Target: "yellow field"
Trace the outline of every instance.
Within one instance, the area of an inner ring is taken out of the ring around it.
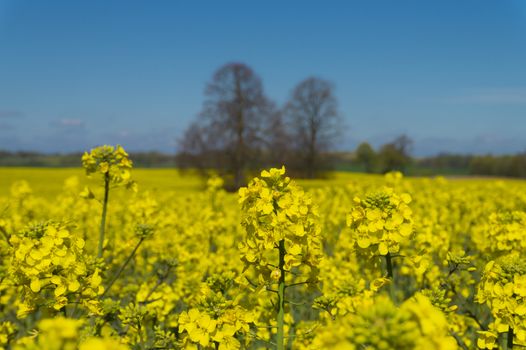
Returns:
[[[80,184],[91,185],[95,184],[97,180],[86,177],[84,169],[78,168],[32,168],[0,167],[0,196],[7,196],[11,185],[16,181],[23,180],[27,181],[33,190],[35,195],[43,197],[53,197],[59,194],[63,189],[64,181],[71,177],[78,177]],[[205,181],[194,174],[183,173],[175,169],[143,169],[133,169],[133,176],[139,185],[141,190],[179,193],[183,194],[201,190],[206,186]],[[364,180],[381,179],[382,175],[370,175],[346,172],[332,172],[327,179],[319,179],[311,180],[301,179],[296,182],[305,188],[313,188],[331,186],[344,186],[356,181],[360,182]],[[479,178],[466,178],[460,177],[449,180],[462,186],[470,186],[477,183],[494,182],[499,180]],[[415,178],[411,181],[428,181],[428,178]],[[522,182],[519,180],[504,180],[511,183]]]
[[[65,180],[70,177],[76,176],[82,184],[92,184],[97,180],[86,178],[84,169],[76,168],[0,168],[0,196],[6,196],[9,192],[9,188],[14,181],[21,180],[25,180],[30,184],[36,195],[47,197],[57,196],[62,190]],[[198,177],[191,175],[184,175],[180,172],[174,169],[135,169],[133,175],[141,187],[141,189],[153,191],[157,190],[168,191],[181,192],[185,193],[202,189],[204,183]]]
[[[507,349],[526,345],[526,182],[497,179],[404,178],[395,172],[384,176],[334,172],[330,179],[289,181],[280,169],[265,172],[238,193],[224,193],[219,177],[204,182],[194,175],[186,175],[172,169],[130,169],[123,152],[115,150],[116,163],[104,164],[94,155],[83,160],[92,177],[86,177],[84,169],[0,168],[0,349],[270,349]],[[108,183],[109,199],[105,209],[104,183]]]

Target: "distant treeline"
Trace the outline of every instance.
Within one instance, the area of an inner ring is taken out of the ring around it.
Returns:
[[[401,136],[394,141],[384,145],[376,152],[368,143],[360,144],[350,158],[351,169],[372,173],[383,173],[393,170],[398,170],[410,175],[473,175],[526,178],[526,152],[510,155],[472,155],[443,153],[435,156],[416,158],[411,157],[408,151],[412,143],[410,139],[405,136]],[[338,164],[343,164],[340,160]]]
[[[0,166],[19,167],[81,167],[81,153],[55,154],[47,154],[36,152],[18,151],[20,152],[0,151]],[[149,152],[133,152],[129,155],[133,161],[135,167],[140,167],[147,168],[151,167],[160,168],[175,167],[175,156],[155,151]]]
[[[375,173],[382,173],[392,170],[399,170],[409,175],[475,175],[526,178],[526,152],[513,155],[468,155],[443,153],[435,156],[416,158],[406,155],[400,154],[400,143],[404,140],[400,140],[382,146],[376,153],[372,147],[361,145],[353,152],[337,152],[324,154],[322,158],[336,170]],[[81,153],[57,154],[48,154],[24,151],[18,152],[0,151],[0,166],[9,167],[81,167]],[[145,168],[163,168],[176,167],[176,156],[159,152],[131,152],[130,157],[134,163],[134,167]]]
[[[492,155],[466,155],[442,154],[434,157],[430,157],[417,160],[417,163],[421,168],[426,167],[438,171],[445,169],[466,169],[467,173],[471,175],[477,175],[498,176],[526,178],[526,152],[513,155],[502,155],[498,156]]]

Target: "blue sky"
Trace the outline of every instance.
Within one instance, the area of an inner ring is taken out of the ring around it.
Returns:
[[[48,1],[0,0],[0,149],[57,152],[79,151],[103,143],[120,143],[130,150],[157,150],[174,152],[176,139],[201,109],[205,84],[220,65],[232,61],[241,61],[251,66],[262,78],[267,95],[279,103],[285,102],[295,84],[313,74],[333,81],[347,127],[340,142],[341,148],[351,149],[364,140],[377,146],[404,132],[414,139],[414,155],[425,155],[440,152],[506,153],[526,150],[526,1],[441,0],[437,1],[275,1],[248,2],[244,1]]]

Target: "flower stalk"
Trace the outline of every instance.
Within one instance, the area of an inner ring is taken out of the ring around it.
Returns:
[[[105,232],[107,212],[107,208],[109,199],[109,195],[110,177],[109,172],[104,173],[104,195],[102,211],[101,218],[100,231],[99,238],[98,253],[97,257],[102,259],[103,255],[104,245]]]
[[[277,326],[277,350],[284,350],[284,317],[285,309],[284,311],[285,299],[285,271],[284,267],[285,263],[285,256],[286,252],[285,247],[285,242],[282,238],[279,242],[279,265],[280,275],[278,289],[278,303]]]
[[[513,344],[514,332],[512,327],[509,327],[507,335],[507,340],[506,349],[508,350],[513,348]]]
[[[104,292],[101,297],[104,297],[109,291],[118,278],[119,278],[123,271],[127,266],[134,256],[135,256],[138,249],[144,240],[146,238],[142,237],[141,238],[136,245],[133,250],[122,265],[121,266],[118,271],[108,285],[104,291]]]
[[[389,293],[392,301],[395,302],[395,295],[396,297],[395,291],[393,267],[392,261],[392,257],[390,252],[388,252],[385,256],[386,267],[387,273],[387,277],[391,280],[389,284]]]

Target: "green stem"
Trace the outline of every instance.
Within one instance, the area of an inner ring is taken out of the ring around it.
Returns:
[[[120,276],[123,271],[135,255],[139,247],[142,243],[144,240],[144,238],[141,238],[131,253],[127,258],[116,274],[108,285],[105,290],[101,296],[101,298],[104,297],[111,288],[115,282]]]
[[[102,212],[101,218],[100,233],[99,240],[98,253],[97,257],[102,259],[103,253],[103,248],[105,232],[106,220],[107,212],[107,208],[109,197],[109,193],[110,177],[108,172],[106,172],[104,178],[104,196]]]
[[[168,268],[165,274],[161,277],[159,277],[156,283],[153,287],[149,292],[145,298],[142,302],[143,303],[147,303],[150,298],[156,290],[165,280],[168,276],[168,274],[170,270],[170,268]]]
[[[387,277],[391,279],[393,279],[393,273],[392,258],[390,254],[391,253],[387,253],[387,255],[385,255],[386,264],[387,272]]]
[[[277,326],[277,350],[284,350],[284,320],[285,292],[285,273],[284,266],[285,262],[284,260],[286,252],[285,249],[285,242],[283,239],[279,241],[279,264],[280,274],[278,290],[278,303]]]
[[[387,273],[387,277],[391,280],[389,286],[389,290],[390,296],[392,301],[395,302],[395,294],[394,277],[392,261],[392,257],[390,253],[388,252],[385,256]]]
[[[9,245],[12,245],[10,241],[10,237],[6,230],[5,229],[5,228],[0,226],[0,231],[5,238],[5,239]]]
[[[509,329],[507,335],[507,344],[506,349],[512,349],[513,347],[513,343],[514,333],[513,328],[509,327]]]

